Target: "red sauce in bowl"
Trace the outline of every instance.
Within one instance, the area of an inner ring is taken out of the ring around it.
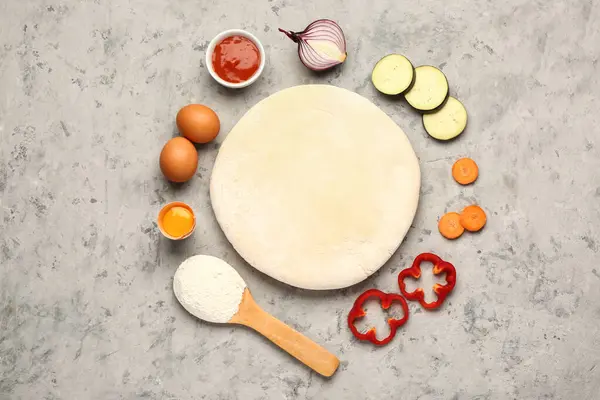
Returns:
[[[236,35],[225,38],[217,44],[212,55],[212,65],[214,70],[219,77],[224,80],[231,83],[239,83],[249,80],[257,71],[261,62],[261,57],[259,49],[253,41],[241,35]]]

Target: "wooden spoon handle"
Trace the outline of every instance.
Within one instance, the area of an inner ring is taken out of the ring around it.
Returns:
[[[246,289],[238,312],[229,322],[247,326],[257,331],[294,357],[318,373],[327,377],[331,376],[335,372],[339,365],[339,361],[336,356],[287,325],[261,309],[254,301],[248,289]]]

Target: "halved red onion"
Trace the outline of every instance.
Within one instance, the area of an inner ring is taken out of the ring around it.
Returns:
[[[347,56],[346,49],[346,41],[342,30],[336,22],[328,19],[320,19],[309,24],[303,31],[299,32],[287,31],[279,28],[279,31],[285,34],[293,41],[298,44],[298,54],[301,61],[307,68],[316,71],[322,71],[333,67],[344,62]]]

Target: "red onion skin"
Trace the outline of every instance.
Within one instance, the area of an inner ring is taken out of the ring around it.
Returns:
[[[310,46],[306,42],[301,39],[301,36],[309,30],[314,24],[322,22],[326,22],[330,23],[334,25],[339,29],[341,36],[341,49],[347,57],[345,37],[341,28],[335,21],[328,19],[322,19],[313,22],[306,27],[303,31],[299,32],[288,31],[280,28],[278,30],[283,33],[294,42],[298,44],[298,55],[302,63],[309,69],[315,71],[322,71],[327,70],[336,66],[344,62],[332,62],[332,65],[317,66],[313,64],[309,64],[303,59],[306,58],[302,56],[302,46],[303,42],[306,46]]]
[[[297,33],[295,32],[283,30],[284,29],[280,28],[278,30],[283,33],[289,38],[296,43],[298,43],[299,40],[297,36]]]

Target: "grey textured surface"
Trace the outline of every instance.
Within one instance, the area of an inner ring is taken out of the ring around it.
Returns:
[[[600,142],[598,138],[600,79],[600,4],[596,1],[407,1],[235,2],[131,0],[3,0],[0,4],[0,399],[599,399],[600,388],[600,267],[596,262],[600,245]],[[369,280],[346,290],[318,293],[290,288],[256,272],[239,258],[220,232],[209,205],[208,183],[218,144],[250,105],[276,91],[299,83],[327,82],[356,91],[382,107],[408,134],[422,162],[422,198],[413,229],[391,261]],[[196,322],[177,304],[171,289],[172,275],[181,260],[198,252],[220,256],[236,267],[265,309],[337,353],[343,363],[332,380],[320,378],[249,330]],[[412,319],[389,346],[376,349],[352,339],[344,319],[356,295],[369,287],[396,290],[396,273],[418,253],[431,250],[453,262],[460,271],[456,291],[440,313],[425,313],[412,303]],[[403,52],[416,64],[439,65],[447,75],[454,95],[463,101],[471,115],[468,130],[458,141],[444,145],[425,136],[419,117],[404,102],[379,97],[369,82],[369,72],[379,57],[390,52]],[[213,107],[222,119],[222,133],[216,142],[201,148],[198,176],[180,188],[165,183],[156,165],[162,144],[175,133],[174,116],[180,106],[197,101]],[[259,35],[269,55],[264,76],[248,90],[231,93],[212,83],[202,63],[207,42],[222,29],[241,26]],[[349,58],[343,67],[322,77],[310,73],[297,60],[294,44],[276,31],[279,26],[298,30],[319,16],[337,19],[347,34]],[[160,238],[154,220],[160,206],[171,199],[189,201],[201,221],[194,237],[176,245]],[[437,234],[437,218],[448,210],[456,210],[477,201],[489,211],[486,231],[448,243]],[[481,176],[475,186],[460,188],[448,175],[454,158],[470,154],[480,164]]]

